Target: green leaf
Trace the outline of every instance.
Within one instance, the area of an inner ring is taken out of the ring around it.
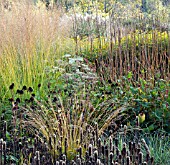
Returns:
[[[12,139],[10,138],[10,134],[7,130],[6,135],[7,140],[8,140]]]
[[[69,64],[73,64],[77,61],[83,61],[83,58],[78,56],[79,57],[73,58],[69,58]]]
[[[149,131],[155,130],[153,129],[155,128],[153,124],[148,127]]]
[[[72,56],[69,54],[65,54],[64,57],[67,58]]]
[[[6,158],[9,160],[13,161],[18,162],[18,160],[15,156],[11,155],[10,155]]]
[[[129,72],[127,76],[128,79],[132,78],[132,74],[133,76],[132,72]]]

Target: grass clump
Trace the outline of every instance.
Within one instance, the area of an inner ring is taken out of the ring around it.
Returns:
[[[61,13],[54,9],[50,11],[43,8],[38,8],[30,2],[30,3],[23,2],[21,3],[13,2],[11,10],[3,9],[0,12],[1,17],[0,32],[1,37],[0,44],[0,67],[1,99],[8,97],[10,93],[8,89],[9,85],[13,82],[15,84],[15,88],[21,88],[25,85],[28,86],[32,86],[36,90],[39,83],[43,84],[47,76],[45,71],[47,66],[51,67],[54,66],[56,60],[62,56],[65,49],[67,49],[66,42],[68,43],[67,39],[68,35],[69,27],[67,24],[67,29],[60,22]]]
[[[170,163],[169,157],[170,155],[170,148],[169,150],[170,144],[169,142],[170,140],[168,135],[154,134],[152,135],[148,135],[146,138],[147,142],[148,140],[148,144],[150,151],[151,155],[153,156],[155,160],[155,164],[161,164],[165,165]]]

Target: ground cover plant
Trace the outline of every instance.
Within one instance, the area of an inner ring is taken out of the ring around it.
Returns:
[[[110,1],[106,0],[92,1],[62,1],[58,0],[12,1],[6,0],[0,3],[0,13],[1,17],[0,28],[0,127],[0,164],[31,164],[35,165],[46,164],[114,164],[140,164],[163,164],[170,164],[170,141],[169,137],[170,131],[170,26],[170,7],[168,2],[159,0],[155,1]]]

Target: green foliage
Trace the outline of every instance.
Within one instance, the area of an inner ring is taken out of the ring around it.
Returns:
[[[169,89],[170,91],[169,82],[159,78],[156,82],[152,77],[151,79],[146,81],[142,78],[140,78],[139,82],[133,82],[132,74],[130,71],[129,74],[121,80],[117,80],[117,82],[111,82],[111,84],[106,83],[105,85],[98,84],[98,86],[95,91],[91,92],[91,95],[92,99],[97,96],[98,100],[93,100],[96,105],[100,103],[104,102],[107,100],[114,100],[114,108],[116,108],[118,104],[119,105],[123,104],[128,103],[129,105],[126,112],[124,112],[126,120],[122,119],[121,119],[125,125],[126,124],[130,122],[132,123],[129,123],[133,125],[136,124],[132,122],[136,116],[140,116],[139,117],[141,128],[143,128],[144,132],[153,132],[157,130],[164,130],[168,132],[170,132],[169,122],[170,114]]]
[[[168,135],[160,134],[150,134],[152,135],[148,135],[143,138],[147,141],[147,143],[149,148],[152,156],[155,158],[155,164],[159,164],[166,165],[170,163],[170,158],[169,160],[170,154],[170,139]]]
[[[131,103],[128,112],[127,112],[130,119],[131,121],[131,117],[134,116],[134,117],[140,114],[144,114],[145,116],[145,120],[141,122],[141,125],[144,131],[153,131],[159,129],[164,129],[169,132],[170,130],[169,124],[170,110],[170,102],[168,101],[169,95],[168,93],[170,88],[169,87],[169,81],[161,80],[163,79],[159,79],[155,82],[155,86],[152,82],[156,80],[150,79],[150,81],[145,81],[144,79],[140,78],[140,80],[137,84],[137,86],[135,86],[128,82],[128,78],[127,80],[126,77],[124,82],[122,81],[123,85],[121,88],[124,94],[121,100],[125,100]]]

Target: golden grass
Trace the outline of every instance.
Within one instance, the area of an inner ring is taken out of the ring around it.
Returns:
[[[34,86],[39,83],[42,83],[45,78],[45,70],[46,66],[54,66],[55,60],[61,57],[68,48],[67,43],[71,41],[68,39],[69,29],[70,29],[68,24],[60,24],[61,13],[55,9],[51,10],[47,10],[44,8],[38,7],[28,1],[24,2],[19,2],[12,3],[11,8],[7,10],[1,2],[0,18],[1,16],[0,29],[0,86],[1,84],[0,92],[5,93],[6,90],[11,83],[14,82],[16,88],[22,87],[22,85]],[[73,48],[73,46],[70,47]]]
[[[54,150],[56,146],[61,146],[63,153],[66,149],[65,145],[65,141],[67,138],[67,158],[71,160],[76,154],[77,149],[82,146],[83,156],[85,153],[85,149],[83,145],[86,144],[87,147],[90,143],[90,139],[94,130],[96,136],[102,136],[108,128],[111,123],[119,117],[124,110],[126,110],[127,105],[124,105],[114,110],[114,109],[109,111],[107,108],[112,106],[102,104],[102,108],[99,110],[95,109],[88,100],[81,101],[77,100],[76,95],[73,103],[71,100],[64,105],[62,100],[59,96],[61,107],[57,107],[49,98],[49,105],[44,105],[38,102],[36,103],[38,104],[37,108],[33,109],[29,106],[25,107],[21,107],[23,111],[24,115],[27,115],[27,119],[21,119],[22,126],[34,134],[36,134],[40,140],[44,143],[44,138],[46,143],[47,142],[49,150],[54,157],[54,154],[59,155],[58,151]]]

